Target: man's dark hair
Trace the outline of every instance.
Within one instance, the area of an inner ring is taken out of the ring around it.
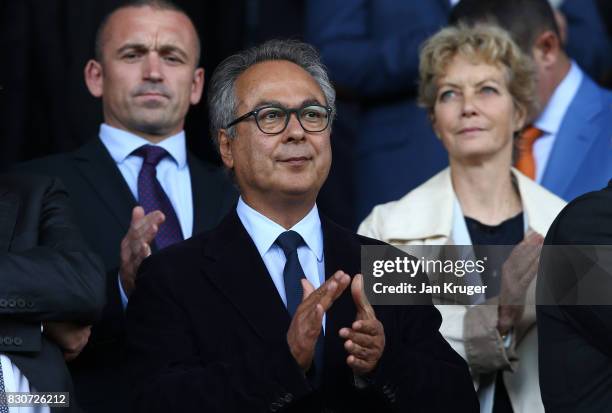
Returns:
[[[460,22],[470,25],[480,22],[488,22],[497,24],[508,32],[524,53],[531,55],[531,51],[538,36],[546,31],[553,31],[559,38],[559,30],[555,19],[553,10],[548,0],[461,0],[452,10],[449,20],[450,25],[455,25]]]
[[[130,0],[123,3],[108,13],[102,20],[96,32],[95,41],[95,59],[102,64],[103,54],[104,38],[104,32],[112,15],[119,10],[126,8],[136,8],[149,7],[156,10],[165,11],[174,11],[183,14],[191,21],[191,19],[184,9],[169,0]],[[199,35],[195,26],[192,21],[192,26],[196,32],[196,67],[199,63],[201,47],[200,42]]]

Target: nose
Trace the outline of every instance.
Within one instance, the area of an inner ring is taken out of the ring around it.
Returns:
[[[305,131],[301,125],[298,119],[298,113],[292,113],[289,115],[289,119],[285,133],[286,139],[288,141],[297,141],[305,139]]]
[[[464,96],[462,104],[462,116],[466,117],[470,117],[476,114],[477,112],[475,101],[476,96],[472,93],[465,93]]]
[[[144,59],[143,76],[144,79],[149,81],[158,82],[163,80],[163,74],[161,60],[160,56],[156,52],[152,52],[147,54],[146,58]]]

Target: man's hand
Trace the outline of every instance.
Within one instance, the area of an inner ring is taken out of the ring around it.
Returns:
[[[142,207],[138,206],[133,209],[130,227],[126,235],[122,240],[120,254],[121,259],[119,272],[123,289],[128,297],[134,289],[137,271],[142,261],[151,254],[151,249],[150,244],[154,240],[160,225],[164,222],[165,218],[164,214],[160,211],[153,211],[146,215]]]
[[[353,279],[351,286],[351,293],[357,310],[356,321],[352,324],[351,328],[342,328],[339,333],[340,337],[346,340],[344,348],[350,353],[347,359],[347,363],[351,368],[356,376],[362,376],[372,372],[376,367],[383,353],[385,345],[385,336],[383,324],[376,317],[375,313],[366,296],[363,286],[363,275],[357,274]]]
[[[502,336],[507,334],[510,330],[521,318],[524,310],[525,294],[530,284],[537,274],[539,263],[539,259],[544,239],[540,234],[530,231],[520,243],[515,246],[510,255],[502,267],[502,280],[499,300],[500,304],[498,310],[498,330]]]
[[[342,293],[350,283],[350,277],[342,271],[338,271],[316,290],[308,280],[302,278],[303,296],[302,301],[296,310],[287,333],[287,340],[291,353],[298,364],[305,373],[309,370],[313,360],[316,342],[321,332],[323,316],[333,303]]]
[[[62,350],[66,361],[71,361],[77,357],[83,349],[87,343],[91,333],[91,325],[85,326],[79,325],[69,322],[53,322],[49,321],[43,323],[43,332],[46,336],[57,344]]]

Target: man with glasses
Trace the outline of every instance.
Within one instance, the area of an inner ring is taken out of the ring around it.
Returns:
[[[428,296],[424,306],[373,308],[366,299],[359,270],[361,245],[381,243],[356,235],[335,225],[317,212],[316,199],[331,167],[331,124],[334,113],[335,92],[314,48],[301,42],[275,40],[229,57],[214,72],[209,93],[212,133],[225,167],[230,171],[241,195],[235,210],[229,213],[217,228],[160,252],[143,262],[127,314],[129,359],[134,387],[134,412],[200,411],[213,412],[288,411],[292,412],[477,411],[477,402],[466,365],[438,333],[441,319]]]

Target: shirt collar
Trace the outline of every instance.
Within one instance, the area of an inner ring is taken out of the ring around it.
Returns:
[[[178,168],[181,169],[186,166],[186,156],[185,133],[182,131],[175,135],[169,137],[156,144],[151,143],[145,139],[129,132],[108,125],[104,123],[100,126],[99,135],[100,139],[108,150],[115,163],[120,164],[131,155],[134,150],[146,144],[149,144],[162,147],[166,150],[177,164]]]
[[[283,227],[252,208],[243,201],[240,196],[236,210],[241,221],[247,231],[253,240],[260,255],[263,256],[270,248],[274,243],[280,234],[287,230]],[[320,218],[316,204],[305,217],[297,223],[290,229],[300,234],[306,245],[315,255],[320,262],[323,256],[323,240]]]
[[[583,72],[573,60],[570,69],[562,81],[557,87],[543,112],[538,118],[534,124],[539,129],[550,134],[556,135],[560,127],[561,123],[570,104],[578,90],[583,78]]]

